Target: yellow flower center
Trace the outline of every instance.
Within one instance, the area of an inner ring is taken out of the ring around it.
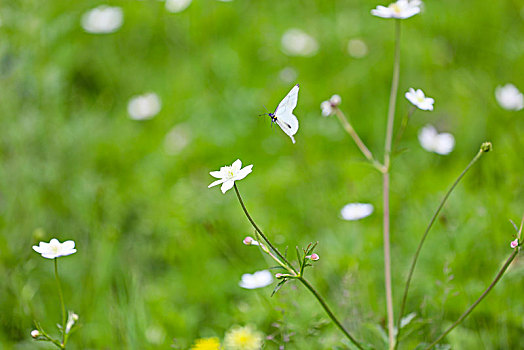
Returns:
[[[399,14],[401,13],[401,9],[400,8],[397,4],[398,3],[393,3],[388,6],[395,14]]]

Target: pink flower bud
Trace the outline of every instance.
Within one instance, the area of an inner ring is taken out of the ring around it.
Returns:
[[[312,261],[316,261],[319,260],[319,255],[315,253],[312,254],[307,256],[306,257],[306,258],[312,260]]]
[[[32,330],[31,332],[31,336],[34,338],[36,338],[40,336],[41,335],[39,331],[37,330]]]
[[[285,276],[281,273],[276,273],[275,276],[275,278],[280,279],[284,277]]]
[[[519,245],[518,238],[514,239],[516,240],[511,241],[510,245],[511,249],[512,247],[513,249],[518,247]]]
[[[244,238],[243,243],[246,245],[252,245],[252,244],[254,240],[252,237],[248,236]]]

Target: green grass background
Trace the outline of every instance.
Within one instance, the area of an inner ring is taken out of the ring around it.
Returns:
[[[124,26],[114,34],[96,35],[85,33],[80,26],[81,15],[101,1],[15,0],[0,3],[0,349],[52,348],[29,339],[34,319],[51,332],[60,318],[51,260],[42,259],[30,246],[54,237],[75,240],[79,252],[59,260],[67,307],[80,315],[82,328],[70,338],[71,349],[169,349],[175,337],[182,348],[188,348],[196,337],[222,336],[234,324],[251,324],[280,342],[290,335],[286,349],[343,349],[349,346],[306,290],[291,283],[270,299],[271,287],[252,291],[238,287],[241,274],[267,268],[271,264],[256,249],[244,246],[241,238],[253,232],[232,192],[222,195],[218,188],[206,189],[213,179],[207,173],[240,158],[246,164],[254,164],[253,173],[237,184],[254,219],[281,249],[319,240],[317,251],[321,258],[307,274],[357,338],[383,349],[382,328],[385,318],[382,247],[380,174],[367,164],[335,118],[321,118],[319,104],[334,93],[342,95],[342,107],[369,148],[381,159],[392,67],[394,22],[369,15],[378,2],[367,0],[210,1],[196,0],[183,13],[171,14],[160,1],[108,1],[124,10]],[[436,100],[434,113],[416,111],[400,145],[406,150],[394,157],[392,180],[392,252],[395,311],[398,306],[408,265],[421,235],[445,191],[486,139],[493,142],[494,150],[482,158],[454,192],[422,251],[407,309],[418,314],[402,347],[408,350],[434,338],[461,314],[489,283],[510,251],[514,231],[507,219],[520,220],[524,211],[524,112],[506,112],[494,101],[495,86],[511,82],[524,90],[524,6],[519,0],[442,1],[426,1],[424,13],[402,22],[402,58],[397,123],[410,107],[402,94],[410,87],[421,88]],[[524,267],[519,259],[488,298],[445,342],[455,349],[522,349]],[[300,122],[296,145],[258,113],[274,108],[294,83],[280,80],[279,72],[288,66],[296,70],[301,88],[296,114]],[[448,157],[428,153],[418,145],[417,131],[428,122],[456,136],[456,148]],[[313,57],[288,57],[281,51],[280,38],[289,28],[301,28],[319,41],[319,52]],[[130,96],[150,91],[160,94],[163,110],[152,120],[140,122],[129,120],[126,109]],[[373,203],[376,213],[359,222],[345,222],[338,216],[342,205],[357,201]],[[165,135],[175,126],[181,127],[191,142],[176,155],[165,153]],[[348,39],[360,38],[368,44],[369,54],[363,59],[350,58],[346,50]],[[267,342],[267,349],[277,349],[276,342]]]

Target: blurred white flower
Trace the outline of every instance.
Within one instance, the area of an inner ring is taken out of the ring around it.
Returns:
[[[180,12],[184,10],[191,4],[192,0],[166,0],[165,4],[166,10],[173,13],[177,13]]]
[[[320,106],[322,113],[323,116],[326,117],[331,115],[334,113],[335,109],[341,102],[341,98],[339,95],[335,94],[329,100],[325,101],[322,102]]]
[[[178,154],[191,142],[192,138],[191,130],[187,125],[183,124],[178,124],[171,129],[166,135],[164,141],[164,148],[165,152],[169,155],[174,155]]]
[[[373,205],[368,203],[350,203],[346,205],[341,209],[341,215],[344,220],[352,221],[361,219],[366,217],[372,214],[374,210]]]
[[[519,243],[518,238],[514,239],[516,240],[511,241],[510,245],[511,249],[512,247],[513,249],[518,247]]]
[[[388,18],[405,19],[414,16],[420,12],[421,0],[399,0],[396,2],[392,3],[387,7],[378,5],[376,9],[371,10],[372,15],[384,18]]]
[[[502,108],[509,110],[513,110],[517,111],[524,108],[524,95],[512,84],[507,84],[503,86],[497,86],[496,91],[495,89],[495,94],[497,101]]]
[[[242,169],[242,163],[238,158],[231,166],[227,166],[221,167],[220,171],[213,171],[209,174],[214,177],[220,180],[215,181],[207,187],[210,188],[217,185],[222,184],[221,189],[222,193],[224,193],[233,187],[235,181],[240,180],[246,177],[252,170],[253,165],[248,165]]]
[[[154,93],[146,93],[146,94],[135,96],[131,98],[128,104],[127,108],[130,118],[134,120],[145,120],[153,118],[157,114],[158,114],[161,108],[161,102],[159,97]]]
[[[273,282],[273,275],[267,270],[261,270],[263,271],[258,271],[252,274],[243,274],[239,283],[240,287],[247,289],[253,289],[262,288],[269,285]]]
[[[87,12],[82,16],[81,25],[86,32],[94,34],[101,34],[112,33],[118,30],[121,26],[123,22],[123,10],[119,7],[113,7],[105,5],[101,5]]]
[[[311,56],[315,55],[318,49],[318,44],[316,40],[302,30],[293,28],[286,31],[283,35],[281,41],[282,49],[285,54],[292,56]]]
[[[433,109],[434,99],[429,97],[426,97],[424,93],[421,89],[414,90],[413,88],[409,88],[409,91],[405,93],[405,96],[413,105],[422,110],[427,110],[432,111]]]
[[[56,238],[52,238],[49,243],[44,242],[40,242],[38,246],[34,246],[32,247],[36,252],[41,254],[43,258],[53,259],[58,257],[70,255],[76,252],[75,246],[75,242],[71,240],[66,241],[61,244]]]
[[[65,333],[68,334],[71,330],[76,321],[78,321],[79,317],[78,315],[71,311],[68,311],[68,317],[65,330]]]
[[[37,330],[32,330],[31,333],[30,333],[33,338],[36,338],[40,336],[42,334]]]
[[[359,39],[350,39],[348,43],[347,50],[350,56],[354,58],[362,58],[366,56],[368,52],[368,48],[366,44],[363,40]]]
[[[287,83],[291,83],[295,81],[296,81],[297,75],[297,74],[296,70],[291,67],[285,67],[287,68],[283,68],[279,73],[279,77],[283,82]]]
[[[425,150],[439,154],[446,155],[450,153],[453,149],[455,144],[455,140],[452,134],[446,133],[438,133],[434,127],[430,125],[427,125],[419,131],[418,138],[421,145]]]

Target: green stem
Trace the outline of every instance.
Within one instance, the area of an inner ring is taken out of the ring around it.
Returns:
[[[57,260],[57,258],[54,258],[54,265],[55,277],[59,296],[61,305],[62,319],[62,348],[65,349],[65,330],[66,324],[65,307],[63,295],[60,281],[58,273]]]
[[[387,319],[388,336],[389,350],[393,349],[395,345],[393,302],[391,272],[390,241],[390,212],[389,203],[390,181],[390,159],[394,122],[397,95],[399,82],[400,60],[400,20],[395,20],[395,49],[393,74],[388,111],[387,122],[387,127],[385,141],[385,146],[383,180],[383,229],[384,251],[384,264],[385,286],[386,299]]]
[[[508,258],[494,279],[488,287],[476,301],[455,321],[450,327],[428,346],[424,350],[430,350],[448,334],[468,316],[474,309],[487,295],[495,286],[502,277],[505,272],[518,253],[519,249],[517,248]]]
[[[420,241],[416,251],[408,274],[400,308],[397,324],[396,348],[400,339],[400,335],[401,331],[400,326],[401,320],[403,316],[406,304],[410,284],[421,249],[427,237],[429,232],[433,225],[441,210],[446,202],[448,198],[460,181],[468,171],[477,161],[485,151],[481,149],[479,151],[471,161],[461,173],[449,189],[441,201],[437,209],[433,215]]]
[[[279,251],[276,247],[274,247],[267,237],[264,234],[258,227],[254,221],[251,217],[242,199],[237,187],[236,183],[235,182],[234,187],[235,191],[240,204],[246,216],[256,231],[264,240],[268,245],[280,258],[283,261],[298,275],[297,271],[295,269],[289,262]]]
[[[350,334],[333,313],[327,304],[317,291],[314,288],[303,276],[299,276],[297,279],[314,295],[330,318],[342,332],[357,348],[362,350],[364,349],[360,343]]]
[[[384,172],[384,166],[376,160],[371,152],[366,146],[352,126],[348,119],[346,117],[344,113],[336,106],[335,113],[339,120],[346,131],[352,138],[357,146],[365,157],[373,164],[373,166],[381,172]]]

